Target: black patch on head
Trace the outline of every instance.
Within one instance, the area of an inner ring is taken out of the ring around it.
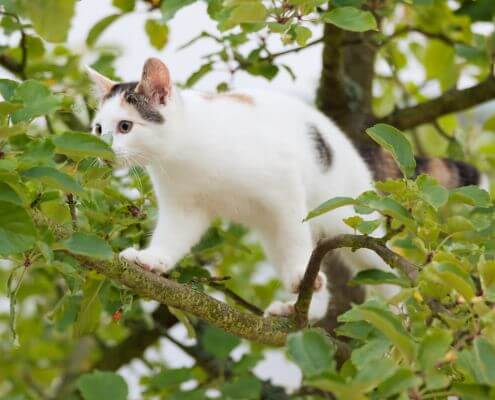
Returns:
[[[142,94],[136,92],[135,90],[139,82],[129,82],[127,83],[119,83],[113,86],[109,92],[105,97],[105,100],[120,94],[123,93],[124,99],[128,104],[132,105],[144,120],[160,124],[164,122],[164,119],[160,112],[155,109],[149,102],[148,98]]]
[[[451,160],[451,161],[455,166],[459,178],[459,182],[460,186],[473,185],[479,185],[480,181],[480,173],[477,168],[465,162],[461,161]]]
[[[105,95],[105,100],[106,100],[115,96],[121,93],[129,91],[134,91],[135,89],[138,84],[138,82],[126,82],[124,83],[118,83],[113,86],[112,87],[110,91]]]
[[[318,154],[319,162],[321,163],[325,170],[329,169],[332,163],[332,153],[330,148],[326,142],[318,128],[314,124],[309,124],[309,134],[313,141],[316,150]]]

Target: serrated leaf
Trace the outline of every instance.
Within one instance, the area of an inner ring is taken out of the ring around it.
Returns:
[[[32,80],[27,80],[20,84],[16,89],[11,100],[22,103],[23,107],[14,111],[11,115],[11,119],[14,124],[21,122],[33,120],[33,118],[47,114],[55,110],[59,107],[60,103],[59,99],[53,95],[47,87],[38,81]]]
[[[153,47],[159,50],[164,48],[168,40],[168,35],[169,31],[168,27],[161,22],[153,19],[148,19],[145,24],[145,30],[148,36],[150,42]]]
[[[452,333],[445,329],[437,328],[430,328],[426,333],[421,342],[418,351],[418,359],[422,369],[425,371],[435,367],[443,358],[447,352],[452,341]]]
[[[162,1],[160,8],[164,22],[166,22],[175,16],[175,15],[180,9],[185,7],[195,2],[197,0],[168,0],[166,1]]]
[[[111,260],[113,257],[113,251],[109,244],[103,239],[96,235],[91,233],[75,232],[70,238],[62,243],[65,249],[75,254],[92,257],[97,259],[106,260]]]
[[[87,157],[99,157],[108,160],[113,160],[114,154],[111,148],[107,143],[95,136],[86,133],[78,132],[66,132],[53,138],[53,142],[56,147],[56,152],[77,159],[81,159]]]
[[[397,285],[403,287],[410,287],[410,282],[405,279],[401,278],[393,273],[377,269],[366,269],[358,272],[354,278],[348,283],[354,285],[369,284],[373,285],[386,284],[390,284]]]
[[[27,16],[31,20],[33,27],[40,36],[47,41],[52,42],[65,42],[71,25],[71,21],[75,11],[75,0],[23,0],[23,7]]]
[[[29,215],[23,207],[13,203],[0,200],[0,256],[7,256],[19,253],[28,250],[34,245],[36,238],[36,229]]]
[[[326,213],[334,209],[345,206],[354,204],[357,202],[353,199],[348,197],[336,197],[326,201],[310,212],[308,214],[304,220],[305,221]]]
[[[4,182],[0,182],[0,201],[12,203],[17,205],[22,206],[22,201],[18,194],[17,193],[11,186]]]
[[[357,32],[364,32],[370,30],[377,30],[377,24],[375,18],[371,12],[358,9],[358,8],[345,6],[347,7],[339,7],[327,12],[323,13],[321,17],[324,22],[333,24],[342,29]]]
[[[334,371],[336,366],[335,361],[333,357],[337,349],[322,329],[308,329],[306,330],[297,332],[289,335],[287,342],[287,349],[289,357],[301,368],[305,377],[312,378],[310,377],[321,375],[322,373]]]
[[[67,192],[71,192],[78,193],[83,191],[83,189],[79,183],[70,176],[54,168],[48,167],[34,167],[22,173],[22,176],[28,179],[36,180],[43,183],[52,188],[58,189]]]
[[[205,330],[201,338],[204,349],[214,355],[218,358],[224,360],[228,358],[232,350],[240,344],[240,339],[235,336],[224,331],[218,328],[212,326],[208,326]]]
[[[134,10],[135,6],[136,0],[113,0],[112,2],[113,6],[119,8],[121,11],[126,12],[130,12]]]
[[[458,188],[452,190],[450,194],[450,200],[457,200],[473,206],[485,208],[491,207],[492,203],[488,192],[477,186],[471,185]]]
[[[77,317],[74,326],[74,337],[78,338],[95,332],[99,326],[101,313],[103,308],[99,296],[100,291],[103,286],[104,280],[93,280],[95,279],[86,281],[83,291],[83,297]]]
[[[105,399],[112,400],[127,400],[128,392],[128,388],[124,379],[118,374],[111,372],[94,371],[94,372],[85,374],[80,377],[77,382],[77,386],[84,400],[101,400]]]
[[[390,125],[380,123],[366,130],[366,133],[381,146],[390,152],[395,160],[398,164],[403,174],[407,177],[412,177],[415,173],[416,163],[411,145],[402,132]]]
[[[480,275],[483,292],[487,299],[491,301],[495,301],[495,261],[492,260],[488,261],[479,261],[478,267],[479,275]]]
[[[120,14],[115,14],[105,17],[96,23],[91,29],[88,34],[86,39],[86,43],[88,47],[93,47],[96,42],[103,32],[113,23],[120,18],[124,14],[118,13]]]
[[[447,203],[449,196],[448,190],[438,185],[438,183],[432,178],[426,175],[421,175],[417,178],[416,182],[421,193],[422,198],[434,208],[437,210],[441,207]]]
[[[245,376],[224,384],[220,386],[220,391],[222,394],[222,399],[229,400],[255,400],[260,399],[262,384],[260,380],[254,376]]]
[[[432,270],[438,277],[440,281],[454,289],[468,301],[469,301],[475,296],[475,287],[470,275],[455,264],[445,262],[441,263],[434,263]]]

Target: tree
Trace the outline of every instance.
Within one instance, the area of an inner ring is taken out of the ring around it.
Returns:
[[[312,253],[293,318],[262,318],[262,310],[275,296],[277,281],[248,285],[263,254],[259,245],[247,239],[245,227],[217,221],[170,276],[158,276],[116,259],[114,253],[132,244],[144,244],[155,210],[149,181],[142,169],[133,170],[129,178],[112,175],[111,163],[97,164],[97,158],[111,162],[113,155],[107,144],[86,133],[95,107],[79,54],[65,44],[76,0],[0,0],[2,39],[0,64],[12,79],[0,79],[0,215],[0,256],[5,260],[0,272],[10,304],[9,313],[1,313],[0,397],[7,399],[126,399],[129,389],[116,371],[136,357],[146,361],[150,371],[143,378],[142,398],[203,399],[212,387],[227,399],[331,398],[346,399],[442,399],[454,394],[466,399],[491,399],[495,393],[494,242],[494,206],[487,192],[474,186],[447,190],[425,175],[416,176],[413,152],[422,156],[445,156],[470,161],[489,174],[493,166],[493,117],[487,120],[482,129],[472,122],[462,124],[461,112],[495,97],[493,33],[476,34],[480,21],[488,21],[493,30],[495,6],[491,0],[281,0],[206,0],[208,15],[218,23],[220,34],[202,33],[192,41],[214,40],[219,46],[184,84],[188,88],[221,64],[234,76],[240,70],[271,80],[278,73],[298,74],[284,64],[284,55],[323,43],[322,68],[316,106],[337,122],[362,152],[379,143],[400,167],[404,176],[376,183],[376,190],[352,198],[332,198],[308,215],[310,219],[344,205],[353,205],[357,214],[346,221],[357,233],[323,240]],[[195,0],[113,0],[116,12],[97,23],[88,33],[87,48],[97,56],[93,68],[118,80],[112,65],[118,55],[110,48],[97,46],[99,37],[106,28],[143,3],[151,14],[144,27],[153,46],[163,49],[168,37],[167,21]],[[349,300],[364,300],[340,276],[343,266],[326,253],[341,247],[372,249],[397,271],[396,275],[376,270],[364,270],[351,279],[353,285],[397,284],[401,293],[387,303],[374,299],[350,307]],[[282,346],[304,373],[304,385],[295,395],[255,376],[251,369],[262,359],[264,346]],[[315,276],[323,262],[330,275],[335,295],[325,328],[308,328],[306,315]],[[197,362],[193,368],[174,369],[145,359],[144,350],[156,345],[160,338],[167,338]],[[191,346],[175,340],[168,330],[181,323],[197,341]],[[413,83],[403,71],[418,62],[424,70],[424,81]],[[249,340],[249,352],[236,362],[229,355],[243,338]],[[275,36],[287,46],[282,52],[272,51],[266,38]],[[385,220],[388,234],[379,240],[369,236]],[[383,216],[377,221],[366,221],[360,216],[374,210]],[[162,304],[151,313],[143,305],[147,298]],[[181,384],[194,378],[198,386],[186,391]],[[225,302],[211,297],[212,291],[223,293]],[[229,83],[218,84],[217,91],[229,90]],[[138,188],[136,199],[123,194]],[[434,97],[425,87],[439,87]],[[213,277],[204,266],[215,265]],[[462,89],[466,78],[475,84]],[[311,37],[322,26],[322,37]]]

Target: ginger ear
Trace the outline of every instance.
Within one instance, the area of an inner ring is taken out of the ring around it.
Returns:
[[[136,91],[148,98],[151,103],[157,105],[165,105],[171,92],[171,82],[169,70],[165,64],[156,58],[149,58],[144,65],[141,80],[137,86]]]
[[[116,83],[116,82],[102,75],[92,68],[88,66],[85,67],[90,78],[93,82],[99,97],[102,98],[109,93],[111,89]]]

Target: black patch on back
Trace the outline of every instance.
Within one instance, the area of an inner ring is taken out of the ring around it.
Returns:
[[[139,82],[129,82],[127,83],[119,83],[113,86],[109,92],[105,97],[105,100],[120,94],[124,93],[124,99],[128,104],[132,105],[144,120],[160,124],[164,122],[164,119],[160,112],[155,109],[149,102],[148,98],[142,94],[136,92],[135,90]]]
[[[428,174],[428,163],[430,159],[431,158],[426,157],[416,156],[415,159],[416,159],[416,163],[415,176],[416,177],[422,174],[422,173],[427,174]]]
[[[451,160],[451,161],[455,166],[457,170],[459,181],[460,186],[473,185],[479,185],[480,181],[480,173],[477,168],[463,161]]]
[[[323,137],[317,126],[313,125],[314,124],[309,124],[309,134],[313,141],[316,150],[318,154],[319,162],[321,163],[325,170],[329,169],[332,163],[332,153],[330,148]]]

